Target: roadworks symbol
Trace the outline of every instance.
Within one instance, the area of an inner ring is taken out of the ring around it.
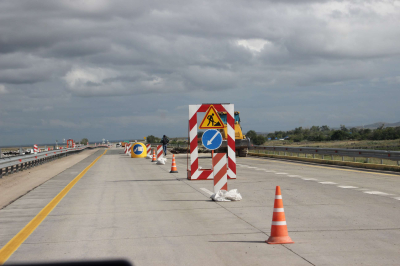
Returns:
[[[213,105],[210,105],[199,127],[199,129],[213,129],[224,128],[224,124],[222,121]]]

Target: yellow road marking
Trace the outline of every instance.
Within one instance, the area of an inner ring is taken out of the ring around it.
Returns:
[[[29,236],[41,223],[71,189],[86,173],[107,151],[106,149],[105,152],[98,157],[77,176],[56,196],[17,234],[0,250],[0,265],[4,264],[8,259],[19,247]]]
[[[296,163],[284,162],[276,160],[272,160],[275,162],[286,164],[300,165],[310,167],[320,168],[337,170],[344,171],[354,172],[363,173],[373,174],[391,176],[396,176],[398,177],[399,175],[392,174],[376,173],[378,172],[362,171],[354,170],[337,168],[333,167],[329,167],[310,165],[306,164]],[[265,159],[249,158],[244,158],[242,159],[259,160],[263,160]]]

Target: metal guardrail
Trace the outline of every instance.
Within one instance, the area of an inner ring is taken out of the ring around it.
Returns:
[[[261,150],[277,152],[279,155],[282,151],[284,154],[282,155],[287,155],[287,153],[291,153],[291,157],[294,154],[312,154],[314,158],[316,154],[322,155],[323,158],[325,155],[336,156],[342,156],[342,161],[344,156],[356,158],[358,157],[369,158],[376,158],[389,160],[396,161],[400,162],[400,151],[369,150],[351,149],[344,149],[322,148],[303,147],[271,146],[257,146],[255,145],[251,147],[251,150]]]
[[[5,175],[27,169],[44,163],[72,153],[79,152],[89,147],[85,146],[83,147],[71,148],[55,150],[41,152],[36,154],[23,155],[3,158],[0,159],[0,178]],[[88,148],[93,148],[92,146]]]

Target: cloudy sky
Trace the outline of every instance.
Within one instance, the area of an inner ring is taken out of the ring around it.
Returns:
[[[242,126],[245,132],[251,129],[264,132],[316,125],[360,125],[381,121],[400,122],[400,1],[320,1],[316,0],[226,1],[130,1],[104,0],[66,1],[2,0],[0,7],[0,145],[31,143],[48,143],[65,138],[81,139],[86,136],[89,140],[138,138],[149,135],[187,136],[188,104],[211,102],[235,103],[235,109],[241,112]]]

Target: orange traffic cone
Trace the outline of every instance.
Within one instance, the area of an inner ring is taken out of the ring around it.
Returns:
[[[172,164],[170,173],[178,173],[176,163],[174,153],[172,159]]]
[[[153,148],[153,157],[151,162],[156,162],[157,161],[156,158],[155,150]]]
[[[271,230],[271,235],[267,241],[265,241],[269,244],[289,244],[294,243],[288,234],[287,228],[284,211],[282,197],[281,193],[280,186],[276,186],[276,191],[273,216]]]

